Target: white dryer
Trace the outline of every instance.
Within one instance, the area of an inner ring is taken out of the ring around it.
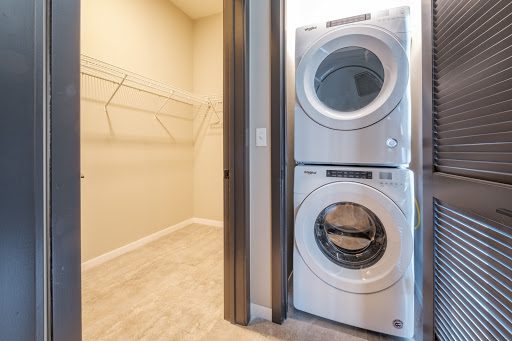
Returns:
[[[413,222],[414,218],[413,174],[410,170],[393,168],[375,168],[312,166],[297,166],[295,170],[295,238],[293,260],[293,303],[297,309],[349,325],[401,337],[412,337],[414,332]]]
[[[296,93],[295,116],[295,159],[298,163],[311,164],[340,164],[394,166],[408,165],[410,161],[411,123],[409,59],[410,53],[409,7],[402,7],[298,28],[296,32],[296,70],[295,79]]]

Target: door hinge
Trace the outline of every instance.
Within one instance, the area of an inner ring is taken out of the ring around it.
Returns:
[[[228,179],[230,178],[230,174],[229,170],[225,169],[224,172],[224,179]]]

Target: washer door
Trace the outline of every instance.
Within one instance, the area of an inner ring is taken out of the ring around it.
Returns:
[[[413,241],[412,232],[403,213],[393,201],[376,189],[362,184],[350,182],[335,182],[321,187],[310,194],[299,207],[296,217],[295,228],[295,242],[300,255],[311,270],[323,281],[341,290],[357,293],[370,293],[382,290],[390,286],[400,279],[410,264],[413,252]]]
[[[325,35],[318,40],[307,50],[296,69],[296,95],[298,101],[308,116],[318,123],[326,127],[339,130],[352,130],[364,128],[378,122],[390,113],[400,102],[407,88],[409,76],[409,65],[406,52],[396,37],[384,30],[373,26],[351,26],[337,29]]]

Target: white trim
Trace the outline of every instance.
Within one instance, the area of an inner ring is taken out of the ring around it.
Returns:
[[[136,249],[160,238],[170,233],[192,224],[200,224],[215,227],[223,227],[223,221],[214,220],[199,218],[190,218],[179,223],[154,233],[130,243],[82,263],[82,271],[88,270],[115,258]]]
[[[223,221],[207,219],[199,218],[192,218],[193,223],[210,226],[215,227],[221,227],[221,229],[224,225]]]
[[[250,305],[251,321],[257,318],[266,319],[264,320],[272,321],[272,309],[267,307],[252,303],[250,303]]]
[[[195,218],[190,218],[179,223],[144,237],[128,244],[113,250],[94,258],[82,263],[82,271],[88,270],[106,262],[126,253],[145,245],[162,237],[170,233],[192,224],[195,223]]]

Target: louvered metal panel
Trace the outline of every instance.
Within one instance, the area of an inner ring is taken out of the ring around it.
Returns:
[[[435,0],[433,11],[433,94],[434,166],[436,171],[503,183],[512,185],[512,0]]]
[[[442,340],[512,340],[512,227],[477,217],[440,202],[436,201],[434,205],[434,315],[436,335]]]

